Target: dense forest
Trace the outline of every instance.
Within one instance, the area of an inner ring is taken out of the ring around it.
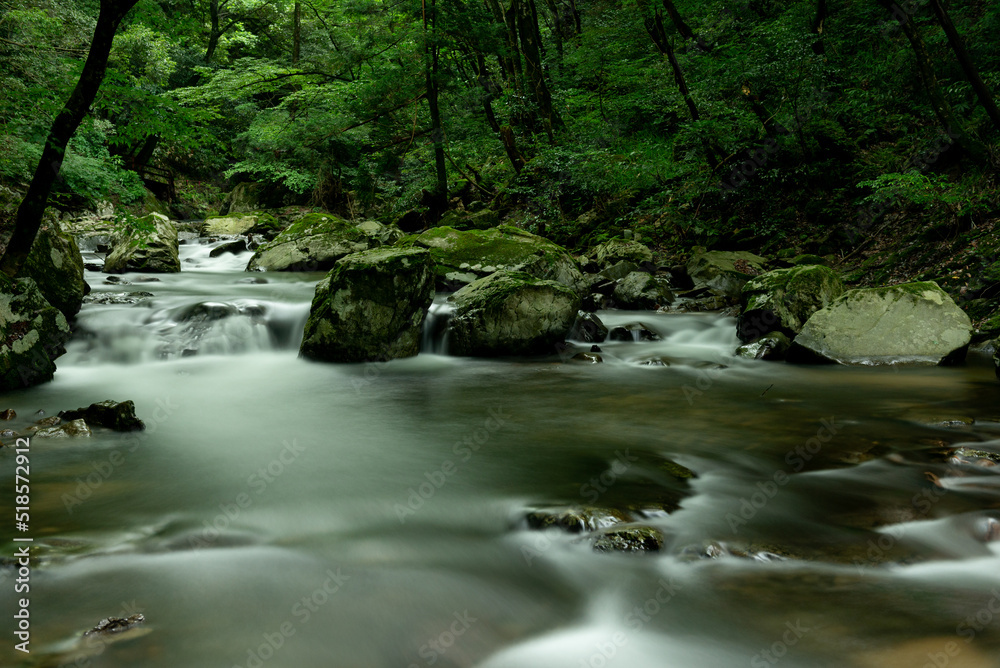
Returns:
[[[65,210],[96,209],[102,200],[143,211],[145,169],[170,169],[177,181],[176,218],[197,218],[217,211],[224,193],[245,182],[262,207],[308,206],[354,218],[375,218],[414,231],[445,221],[460,226],[516,225],[578,250],[629,230],[641,242],[680,253],[695,246],[831,255],[848,266],[848,280],[876,282],[917,278],[936,278],[953,293],[977,297],[1000,278],[991,233],[997,201],[993,185],[1000,117],[993,92],[1000,81],[995,38],[1000,10],[989,2],[733,2],[533,0],[466,2],[286,2],[279,0],[140,0],[118,25],[102,87],[68,146],[50,203]],[[5,94],[0,102],[0,180],[14,187],[30,182],[51,124],[79,77],[94,32],[98,2],[3,2],[0,23],[0,73]]]

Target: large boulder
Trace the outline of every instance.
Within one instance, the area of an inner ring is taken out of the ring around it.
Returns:
[[[350,254],[395,243],[403,235],[396,227],[383,225],[374,221],[350,222],[330,213],[314,213],[305,216],[293,223],[270,242],[259,247],[248,263],[247,271],[327,271],[334,267],[338,260]]]
[[[523,272],[499,271],[491,275],[467,285],[449,298],[455,305],[455,310],[448,324],[448,339],[449,353],[465,356],[491,356],[546,353],[551,351],[556,343],[564,340],[575,319],[580,303],[578,296],[573,290],[555,281],[539,279]]]
[[[300,355],[312,359],[331,362],[381,361],[413,356],[419,352],[422,324],[434,296],[434,279],[430,254],[424,249],[379,248],[348,255],[340,259],[326,277],[318,283],[300,349]]]
[[[56,220],[52,219],[47,221],[45,226],[39,229],[27,259],[17,276],[32,278],[47,301],[58,309],[68,318],[74,317],[80,310],[87,288],[84,278],[84,268],[82,256],[74,238],[61,230]]]
[[[278,235],[281,229],[281,223],[272,215],[262,212],[254,212],[250,213],[234,213],[229,215],[211,216],[206,219],[199,229],[202,236],[225,235],[237,235],[260,234],[271,240]]]
[[[916,282],[886,287],[849,290],[831,304],[811,315],[794,341],[786,359],[795,362],[830,361],[846,364],[878,365],[904,363],[946,364],[961,361],[964,357],[971,339],[972,325],[970,319],[935,282]]]
[[[12,280],[0,273],[0,390],[9,390],[34,385],[51,380],[56,369],[54,360],[65,352],[64,344],[70,336],[70,328],[64,314],[48,302],[31,278]]]
[[[741,293],[741,309],[738,319],[738,336],[744,344],[773,331],[778,331],[790,337],[794,337],[813,313],[827,306],[844,293],[844,287],[839,273],[828,267],[817,265],[807,265],[771,271],[751,279],[744,286]]]
[[[603,269],[620,262],[625,261],[631,262],[637,265],[644,265],[653,261],[652,251],[644,245],[634,240],[612,239],[597,246],[587,255]]]
[[[666,306],[674,301],[674,297],[665,279],[655,277],[648,273],[635,271],[628,274],[618,282],[612,295],[615,307],[621,309],[654,310],[662,306]]]
[[[139,219],[127,228],[118,229],[111,238],[111,251],[105,259],[104,273],[121,273],[131,271],[137,271],[153,273],[171,273],[180,271],[177,230],[168,218],[158,213],[152,213]]]
[[[262,208],[262,202],[265,198],[265,184],[244,182],[236,185],[232,191],[224,198],[219,211],[220,215],[224,216],[229,214],[248,213]]]
[[[691,279],[695,289],[706,288],[718,295],[723,296],[732,301],[737,300],[745,283],[755,276],[763,273],[766,262],[764,258],[748,252],[709,251],[697,253],[690,259],[686,266],[687,273]]]
[[[492,229],[463,231],[448,227],[435,227],[403,242],[407,245],[428,248],[433,258],[440,288],[450,289],[467,284],[500,270],[523,272],[541,280],[552,280],[579,292],[585,284],[583,275],[573,257],[562,247],[544,238],[510,226],[500,226]]]

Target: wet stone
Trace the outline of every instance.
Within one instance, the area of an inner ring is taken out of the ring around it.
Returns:
[[[642,323],[629,323],[625,325],[613,327],[609,332],[608,339],[612,341],[629,342],[659,341],[661,337]]]
[[[651,527],[628,527],[624,528],[617,528],[605,531],[595,540],[593,547],[596,552],[614,552],[637,553],[659,552],[664,547],[664,537],[660,531]]]
[[[115,617],[102,619],[95,627],[85,632],[85,636],[95,635],[102,636],[120,633],[128,631],[145,622],[145,617],[140,613],[126,618],[117,618]]]
[[[8,421],[16,418],[16,412],[12,409],[6,409],[0,413],[0,420]]]

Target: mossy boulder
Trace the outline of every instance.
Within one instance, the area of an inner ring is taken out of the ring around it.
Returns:
[[[227,194],[222,203],[219,212],[221,216],[252,212],[262,208],[262,202],[265,198],[265,185],[260,183],[249,183],[245,182],[236,185],[231,192]]]
[[[327,271],[334,267],[338,260],[350,254],[392,244],[403,235],[396,228],[383,225],[374,221],[352,222],[328,213],[309,214],[294,222],[271,241],[257,249],[247,266],[247,271]]]
[[[111,237],[111,251],[105,259],[104,273],[121,273],[131,271],[137,271],[153,273],[171,273],[180,271],[177,229],[170,220],[161,214],[152,213],[139,219],[134,225],[119,229]]]
[[[654,310],[661,306],[666,306],[675,301],[667,280],[655,277],[645,272],[631,272],[621,279],[615,287],[612,297],[616,308],[623,309]]]
[[[491,228],[499,224],[500,220],[498,212],[487,209],[476,212],[450,210],[444,213],[436,227],[448,227],[460,230],[482,230]]]
[[[249,213],[235,213],[223,216],[212,216],[206,219],[200,229],[201,236],[224,235],[241,235],[260,234],[271,240],[281,232],[282,224],[275,217],[267,213],[258,211]]]
[[[755,276],[759,275],[765,271],[766,259],[755,254],[743,251],[710,251],[695,253],[687,264],[686,269],[695,289],[707,288],[715,294],[723,296],[732,301],[737,300],[745,283]]]
[[[463,231],[448,227],[437,227],[405,240],[402,244],[429,249],[433,258],[439,286],[443,289],[453,289],[499,270],[523,272],[541,280],[553,280],[576,291],[582,289],[585,280],[574,258],[562,247],[544,238],[510,226],[502,226],[491,229]]]
[[[39,229],[27,259],[19,272],[18,277],[32,278],[47,301],[58,309],[68,318],[74,317],[80,310],[87,288],[84,278],[84,266],[80,250],[74,238],[60,229],[58,224],[54,219],[50,219],[45,226]]]
[[[555,344],[564,340],[575,319],[580,303],[579,297],[573,290],[558,282],[539,279],[523,272],[498,271],[490,276],[477,280],[463,288],[449,298],[456,306],[448,325],[449,353],[465,356],[491,356],[550,353]]]
[[[743,287],[741,293],[741,309],[738,319],[738,335],[741,341],[750,342],[772,331],[779,331],[790,337],[794,337],[813,313],[829,305],[845,291],[840,275],[829,267],[818,265],[806,265],[772,271],[750,279]]]
[[[827,307],[815,312],[807,321],[793,343],[788,355],[788,361],[801,362],[831,361],[846,364],[877,365],[906,363],[947,364],[963,360],[971,339],[972,325],[970,319],[935,282],[916,282],[886,287],[849,290]]]
[[[318,283],[300,348],[300,355],[310,359],[331,362],[381,361],[413,356],[419,352],[422,324],[434,296],[434,278],[430,254],[424,249],[379,248],[348,255],[340,259],[326,277]]]
[[[631,262],[637,265],[644,265],[653,261],[653,253],[648,247],[634,240],[614,239],[599,244],[587,255],[603,269],[620,262],[625,261]]]
[[[10,390],[34,385],[51,380],[56,369],[54,360],[65,352],[64,344],[70,337],[70,328],[64,314],[48,302],[31,278],[10,279],[0,273],[0,390]]]

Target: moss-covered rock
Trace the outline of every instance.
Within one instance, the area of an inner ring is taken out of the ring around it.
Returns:
[[[499,215],[497,212],[487,209],[476,212],[449,210],[443,214],[437,226],[438,227],[448,227],[460,230],[482,230],[491,228],[500,223]]]
[[[788,360],[795,362],[830,361],[846,364],[874,365],[908,363],[941,364],[954,363],[963,359],[970,343],[972,326],[969,318],[935,282],[917,282],[879,288],[849,290],[827,307],[814,313],[805,324],[788,353]]]
[[[448,325],[449,352],[456,355],[475,356],[489,356],[550,353],[554,344],[564,340],[576,316],[580,301],[575,292],[564,285],[551,280],[541,280],[523,272],[499,271],[487,277],[475,281],[455,293],[450,299],[456,306]]]
[[[612,239],[597,246],[587,255],[603,269],[622,261],[626,261],[641,265],[653,262],[653,256],[652,251],[644,245],[634,240]]]
[[[74,317],[79,311],[88,288],[84,280],[84,269],[82,256],[74,238],[60,229],[58,223],[52,218],[38,232],[29,254],[17,277],[32,278],[47,301],[58,309],[68,318]]]
[[[65,352],[64,345],[70,335],[70,327],[62,312],[48,303],[32,279],[26,278],[11,280],[0,272],[0,390],[9,390],[34,385],[51,380],[56,369],[54,360]]]
[[[645,272],[631,272],[618,282],[612,295],[615,307],[621,309],[654,310],[662,306],[666,306],[675,301],[667,280],[655,277]]]
[[[439,287],[447,289],[466,284],[499,270],[519,271],[544,280],[553,280],[579,292],[585,280],[574,258],[562,247],[544,238],[510,226],[502,226],[487,230],[462,231],[448,227],[436,227],[402,241],[404,245],[427,248],[434,259]]]
[[[652,527],[644,526],[637,526],[633,527],[618,527],[606,530],[597,536],[593,545],[594,551],[605,552],[645,553],[660,551],[664,545],[664,536],[660,531]]]
[[[328,213],[316,213],[307,215],[293,223],[270,242],[258,248],[248,264],[247,271],[326,271],[332,268],[338,260],[350,254],[394,243],[402,235],[396,228],[371,221],[355,223]]]
[[[248,213],[235,213],[224,216],[212,216],[206,219],[199,229],[202,236],[223,235],[239,235],[260,234],[268,239],[272,239],[280,233],[282,225],[278,219],[268,213],[259,211]]]
[[[772,271],[753,278],[744,285],[741,294],[741,309],[738,319],[738,335],[741,341],[750,342],[772,331],[779,331],[790,337],[794,337],[813,313],[827,306],[843,293],[844,287],[840,275],[829,267],[818,265],[806,265]]]
[[[739,297],[741,289],[748,280],[764,272],[767,261],[763,257],[744,251],[729,252],[725,251],[709,251],[694,254],[685,267],[693,283],[695,289],[707,288],[716,294],[734,301]]]
[[[336,265],[317,286],[300,348],[300,355],[311,359],[332,362],[382,361],[413,356],[419,352],[422,324],[434,296],[434,279],[430,254],[424,249],[379,248],[348,255],[337,261]]]
[[[160,214],[152,213],[138,220],[135,226],[120,229],[115,232],[111,240],[111,251],[105,259],[104,273],[121,273],[129,271],[137,271],[157,273],[171,273],[180,271],[177,230],[170,220]],[[152,225],[152,231],[148,231],[144,228]]]

